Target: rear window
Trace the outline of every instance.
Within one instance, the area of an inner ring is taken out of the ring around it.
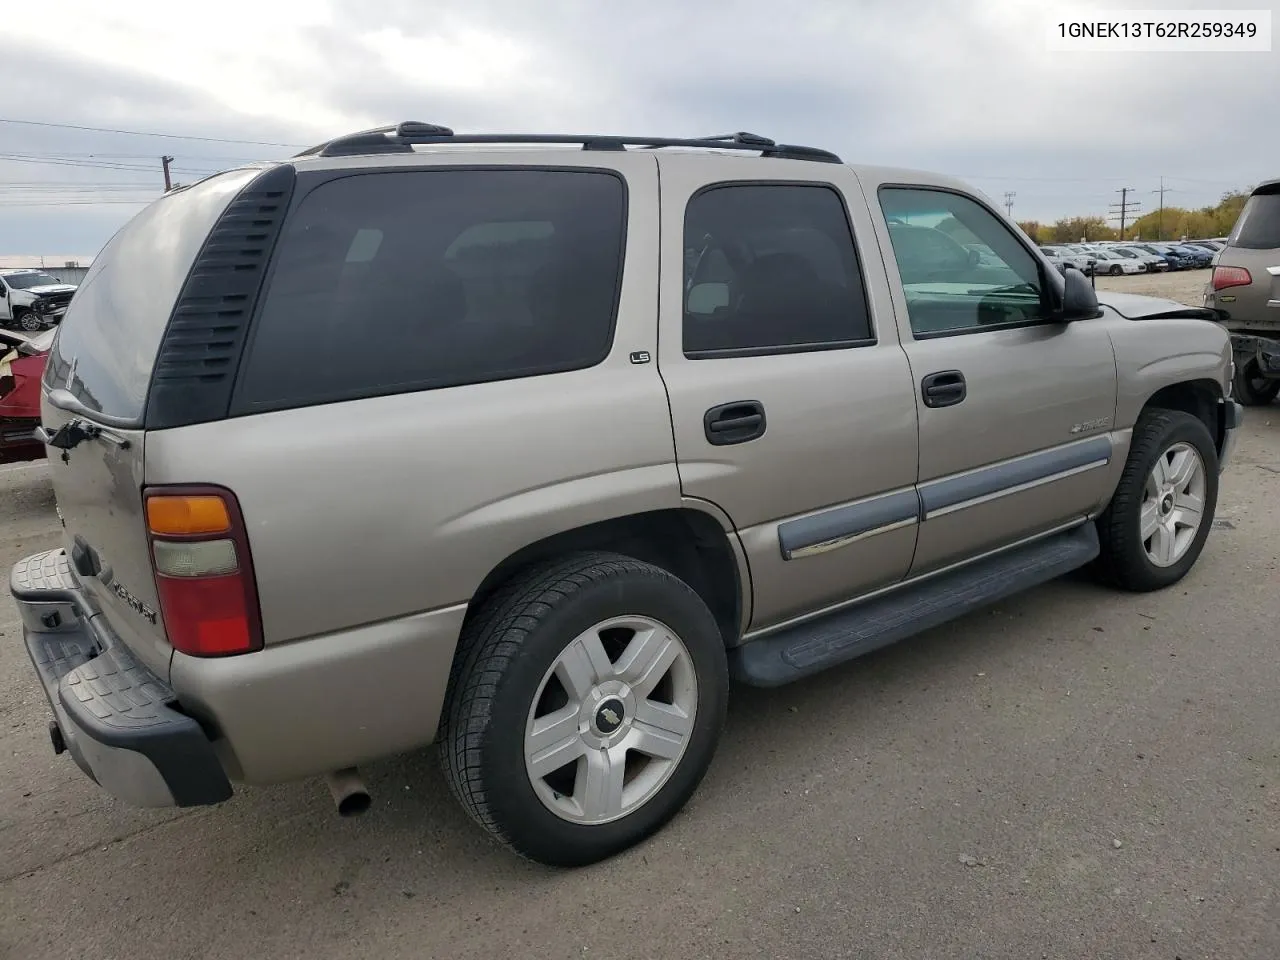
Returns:
[[[611,347],[623,253],[626,199],[624,182],[614,173],[583,170],[512,169],[435,169],[358,174],[324,183],[305,196],[284,226],[264,300],[254,326],[232,409],[241,413],[579,369],[602,362]]]
[[[47,386],[68,389],[87,409],[127,423],[140,423],[152,370],[170,314],[198,252],[221,213],[259,170],[249,168],[218,175],[155,201],[126,224],[101,251],[78,289],[58,329],[44,377]]]
[[[1280,193],[1262,193],[1251,196],[1244,205],[1228,241],[1228,245],[1248,249],[1269,249],[1280,248]]]

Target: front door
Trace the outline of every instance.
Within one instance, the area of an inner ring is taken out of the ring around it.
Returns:
[[[1113,443],[1110,433],[1116,408],[1117,377],[1111,341],[1101,322],[1047,323],[1043,320],[1041,262],[999,216],[978,199],[950,189],[884,185],[877,192],[883,220],[879,225],[896,275],[899,327],[912,373],[920,424],[919,488],[923,519],[911,575],[923,574],[1077,520],[1094,511],[1106,497]]]
[[[659,365],[671,405],[682,494],[718,505],[737,528],[749,563],[753,601],[751,629],[761,629],[899,581],[906,575],[915,546],[918,503],[914,487],[917,465],[916,414],[909,368],[892,322],[877,324],[872,316],[891,318],[887,282],[867,208],[847,167],[756,159],[721,165],[731,173],[709,179],[706,164],[666,163],[659,157],[662,188],[662,231]]]

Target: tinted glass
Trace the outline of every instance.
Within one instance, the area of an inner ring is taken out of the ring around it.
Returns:
[[[258,170],[241,170],[219,175],[162,197],[140,212],[113,237],[94,260],[62,320],[46,369],[45,383],[70,390],[88,409],[133,422],[140,422],[154,362],[173,306],[196,256],[220,214]]]
[[[687,206],[684,235],[685,255],[683,349],[692,358],[816,349],[870,342],[872,336],[861,274],[845,209],[840,196],[828,186],[803,184],[771,185],[742,184],[713,187],[692,198]]]
[[[1228,245],[1249,249],[1269,249],[1280,248],[1280,193],[1254,194],[1246,202],[1228,240]]]
[[[882,188],[879,198],[889,229],[893,251],[906,296],[911,327],[917,337],[960,332],[973,332],[1035,320],[1041,315],[1041,287],[1038,262],[1000,219],[972,198],[950,192],[913,188]]]
[[[600,362],[610,349],[619,282],[625,219],[625,186],[616,175],[590,171],[540,171],[513,167],[495,170],[420,170],[353,175],[320,185],[303,199],[284,226],[261,311],[254,325],[235,405],[241,410],[309,404],[582,368]]]

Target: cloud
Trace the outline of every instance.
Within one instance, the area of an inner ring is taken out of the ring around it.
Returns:
[[[691,135],[748,129],[786,141],[828,147],[852,162],[921,167],[965,176],[990,195],[1016,190],[1015,216],[1041,218],[1105,211],[1114,189],[1130,185],[1147,200],[1164,175],[1170,204],[1210,204],[1224,190],[1271,176],[1280,141],[1272,92],[1280,86],[1280,60],[1268,54],[1080,54],[1047,52],[1044,41],[1046,7],[1035,0],[865,0],[856,4],[834,0],[721,0],[713,5],[661,0],[624,6],[579,0],[434,2],[415,0],[315,0],[296,6],[249,0],[219,0],[216,17],[201,7],[149,0],[113,5],[66,0],[52,36],[40,17],[8,20],[0,116],[191,135],[307,145],[342,132],[401,119],[439,121],[460,130],[546,130]],[[0,124],[0,155],[25,157],[0,163],[0,254],[95,248],[158,186],[160,154],[172,154],[179,179],[195,177],[243,159],[288,156],[291,148],[123,136]],[[1076,3],[1099,18],[1127,4]],[[59,207],[28,205],[60,198],[77,200]],[[1197,6],[1184,0],[1164,0],[1163,6]]]

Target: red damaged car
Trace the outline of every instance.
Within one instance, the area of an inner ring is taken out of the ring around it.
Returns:
[[[35,430],[40,424],[40,383],[56,327],[35,334],[0,329],[0,464],[41,459],[46,455],[45,446],[35,438]]]

